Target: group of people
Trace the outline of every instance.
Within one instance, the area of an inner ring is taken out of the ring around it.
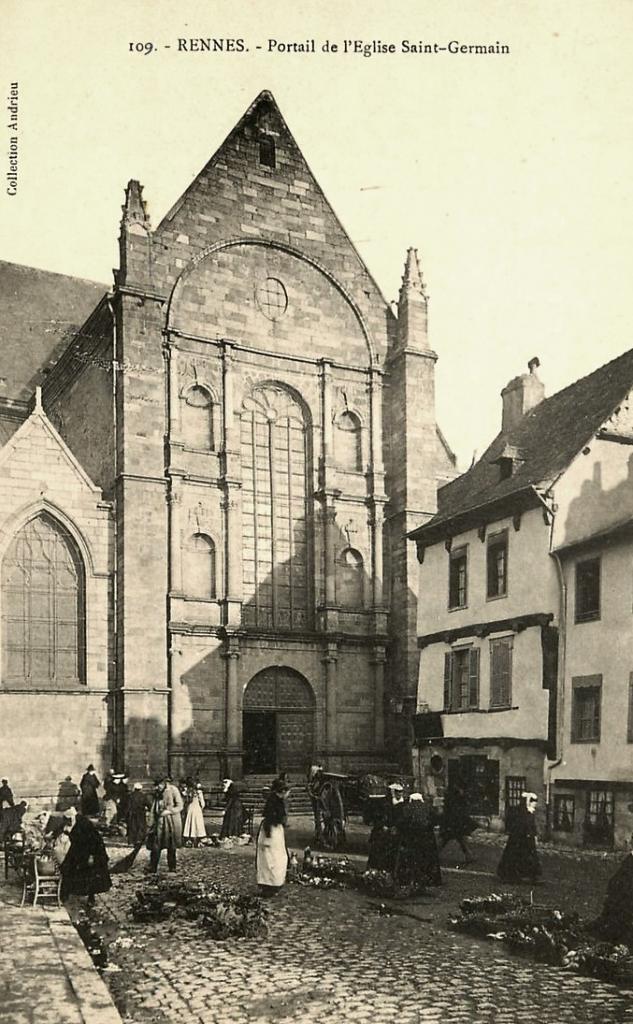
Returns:
[[[434,830],[435,820],[433,809],[419,792],[411,793],[408,802],[405,801],[403,785],[394,782],[388,788],[387,797],[369,800],[364,817],[365,823],[371,826],[368,856],[367,869],[388,872],[399,885],[406,886],[415,892],[423,891],[430,885],[438,886],[442,882],[437,843]]]

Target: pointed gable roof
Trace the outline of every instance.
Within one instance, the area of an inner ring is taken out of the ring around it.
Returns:
[[[459,530],[459,522],[475,511],[502,502],[520,502],[531,490],[535,503],[539,502],[535,491],[546,492],[611,416],[633,386],[633,348],[550,397],[545,399],[523,416],[511,431],[499,433],[483,455],[467,472],[438,490],[438,514],[410,535],[430,543]],[[509,452],[517,453],[516,466],[511,476],[501,479],[498,461]]]
[[[391,309],[324,195],[288,127],[271,92],[263,91],[257,97],[202,170],[158,225],[152,238],[161,245],[160,261],[167,274],[162,289],[169,288],[186,262],[216,243],[237,238],[287,245],[305,253],[325,267],[348,291],[363,310],[371,309],[376,325],[384,332],[386,320],[394,320]],[[261,140],[274,143],[274,168],[259,159]]]
[[[18,428],[11,435],[0,449],[0,476],[3,467],[10,463],[12,456],[21,444],[28,445],[29,439],[34,430],[41,430],[53,440],[60,453],[63,462],[85,489],[90,493],[93,498],[100,500],[102,496],[101,489],[96,486],[51,422],[47,416],[41,404],[41,390],[38,386],[36,394],[35,403],[30,414]],[[58,472],[56,468],[52,471]]]

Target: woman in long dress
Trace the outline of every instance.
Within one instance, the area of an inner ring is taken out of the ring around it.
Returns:
[[[231,779],[225,779],[223,784],[224,786],[224,795],[225,807],[220,834],[220,839],[235,836],[239,836],[243,834],[246,820],[246,812],[238,789]]]
[[[398,884],[411,886],[414,891],[424,890],[428,885],[440,886],[442,882],[437,845],[433,828],[432,813],[419,792],[411,793],[409,804],[405,806],[398,825],[398,838],[399,842],[394,875]]]
[[[265,896],[272,896],[278,893],[285,882],[288,862],[288,855],[285,838],[285,826],[287,822],[287,815],[284,797],[287,792],[287,786],[279,779],[275,779],[272,784],[270,794],[266,801],[256,843],[256,876],[260,893]]]
[[[502,855],[497,871],[499,878],[506,882],[537,881],[541,874],[541,867],[536,847],[536,826],[535,813],[538,799],[535,793],[523,792],[521,800],[521,805]]]
[[[205,801],[202,788],[200,784],[196,784],[189,789],[187,809],[183,832],[183,838],[187,841],[191,841],[194,846],[198,846],[200,839],[206,837],[206,831],[203,814],[203,810],[205,806]]]
[[[70,845],[60,867],[62,878],[62,898],[66,899],[70,895],[88,896],[88,906],[94,903],[95,894],[108,891],[112,886],[108,866],[108,857],[102,837],[92,822],[86,816],[78,815],[76,821],[69,834]]]

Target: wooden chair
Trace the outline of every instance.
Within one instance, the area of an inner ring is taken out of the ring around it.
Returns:
[[[61,906],[61,890],[62,880],[58,865],[54,861],[55,870],[53,874],[42,874],[39,867],[39,858],[34,857],[28,870],[25,864],[23,891],[21,905],[25,905],[27,898],[32,896],[32,905],[36,906],[39,901],[54,900],[57,907]]]

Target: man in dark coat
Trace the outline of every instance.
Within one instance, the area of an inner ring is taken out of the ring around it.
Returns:
[[[2,779],[0,787],[0,811],[3,809],[5,804],[9,807],[14,807],[14,801],[13,794],[7,779]]]
[[[2,779],[0,787],[0,831],[4,831],[4,822],[9,817],[9,813],[14,806],[14,800],[12,791],[9,786],[7,779]],[[5,803],[7,806],[6,812],[4,808]]]
[[[451,840],[457,841],[464,855],[465,863],[471,863],[474,859],[466,843],[466,839],[477,827],[476,823],[469,814],[466,792],[463,782],[458,779],[450,784],[445,795],[440,834],[441,846],[442,850]]]
[[[86,816],[99,817],[100,809],[98,795],[99,781],[95,773],[94,765],[90,764],[82,777],[80,782],[81,796],[81,813]]]

